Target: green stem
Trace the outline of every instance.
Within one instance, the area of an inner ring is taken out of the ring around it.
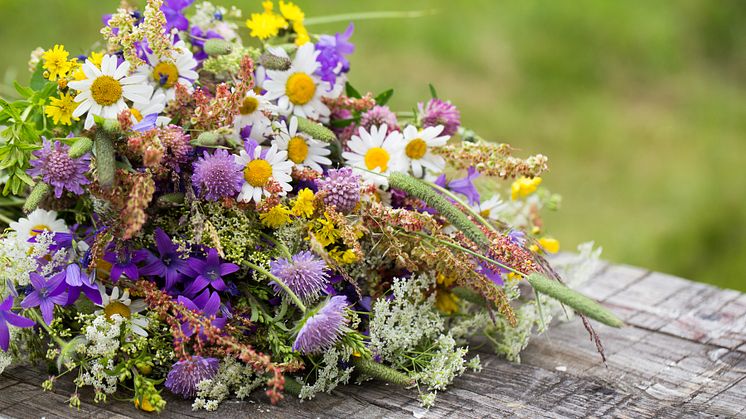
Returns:
[[[486,227],[492,231],[499,234],[495,227],[490,223],[469,205],[462,200],[452,192],[436,184],[429,182],[427,182],[431,187],[442,193],[458,203],[472,216],[478,221]]]
[[[0,214],[0,221],[8,225],[11,225],[9,224],[16,221],[14,220],[9,218],[1,213]]]
[[[256,271],[266,276],[278,284],[290,297],[303,313],[307,312],[306,311],[306,307],[299,298],[283,281],[272,274],[264,268],[258,265],[248,261],[243,262]]]
[[[401,18],[415,18],[437,14],[437,10],[420,10],[418,11],[388,11],[370,12],[352,13],[332,15],[309,18],[304,21],[305,26],[319,24],[376,19]]]
[[[281,251],[287,258],[289,260],[293,257],[289,250],[287,246],[283,243],[276,239],[272,236],[262,231],[260,231],[260,235],[264,238],[271,242],[274,245],[281,250]]]

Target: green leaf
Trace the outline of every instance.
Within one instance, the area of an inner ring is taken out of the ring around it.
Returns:
[[[333,127],[338,128],[342,128],[350,125],[358,120],[358,118],[351,118],[347,119],[340,119],[331,121],[330,124]]]
[[[429,88],[431,95],[431,96],[433,99],[437,99],[438,97],[435,87],[430,82],[429,87]]]
[[[16,81],[14,81],[14,87],[17,92],[23,97],[28,99],[29,98],[34,95],[34,90],[27,87],[22,86]]]
[[[346,94],[346,95],[351,98],[360,98],[362,97],[360,93],[348,82],[347,81],[345,86]]]
[[[388,89],[375,97],[376,104],[380,106],[384,106],[390,99],[395,91],[392,89]]]
[[[43,64],[40,60],[31,78],[30,83],[30,87],[35,90],[41,89],[47,81],[43,76]]]

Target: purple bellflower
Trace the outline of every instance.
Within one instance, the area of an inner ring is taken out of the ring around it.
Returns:
[[[316,50],[320,52],[317,58],[320,65],[317,71],[323,80],[328,82],[334,85],[339,74],[348,72],[350,67],[350,62],[344,57],[354,52],[355,47],[349,40],[354,30],[354,26],[351,22],[345,32],[335,34],[335,36],[325,35],[320,36],[319,40],[315,46]]]
[[[65,278],[57,274],[48,280],[33,271],[30,275],[30,281],[33,287],[33,291],[29,293],[21,303],[21,308],[28,309],[34,307],[40,307],[44,322],[49,325],[53,319],[53,311],[55,305],[64,305],[67,301],[67,296],[60,285]]]
[[[16,314],[11,311],[14,303],[14,296],[8,296],[0,305],[0,347],[2,350],[7,352],[10,341],[10,336],[8,324],[21,328],[27,328],[32,327],[35,323],[34,321]]]
[[[472,181],[480,175],[475,168],[472,166],[467,169],[467,175],[463,178],[459,179],[455,179],[449,182],[448,183],[444,174],[438,177],[434,183],[439,186],[446,188],[456,193],[462,194],[467,198],[467,202],[471,205],[478,205],[481,200],[481,196]]]
[[[204,289],[209,286],[218,291],[224,291],[227,287],[222,277],[235,272],[239,270],[239,266],[232,263],[221,263],[217,250],[211,247],[208,252],[205,260],[192,257],[189,261],[189,266],[194,272],[196,276],[189,286],[185,289],[184,294],[189,295],[195,295]]]
[[[160,10],[161,10],[166,18],[167,23],[166,26],[169,31],[174,28],[176,28],[180,31],[186,31],[189,27],[189,22],[183,13],[184,9],[192,4],[193,0],[165,0]]]
[[[110,274],[110,277],[113,282],[117,282],[123,273],[128,279],[135,280],[139,279],[140,274],[137,264],[145,261],[149,255],[148,251],[141,249],[134,251],[128,247],[123,247],[123,248],[104,253],[103,261],[109,262],[112,266]]]
[[[178,296],[177,301],[185,307],[193,311],[200,313],[205,317],[215,316],[211,323],[215,328],[222,329],[228,320],[224,317],[216,317],[220,311],[221,300],[217,292],[210,293],[210,289],[205,289],[200,295],[193,299],[190,299],[184,296]],[[190,326],[189,322],[183,322],[181,326],[182,332],[188,337],[193,335],[194,331]],[[200,329],[200,337],[204,337],[204,331]]]
[[[188,261],[181,258],[181,254],[178,250],[178,246],[174,243],[162,229],[158,228],[155,232],[155,241],[159,256],[156,256],[149,252],[147,258],[147,264],[139,270],[142,275],[155,276],[165,278],[166,289],[170,290],[177,283],[182,279],[183,275],[190,272]]]

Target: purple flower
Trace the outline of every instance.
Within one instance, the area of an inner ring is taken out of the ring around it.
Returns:
[[[230,154],[225,149],[218,149],[211,155],[206,151],[194,164],[194,172],[192,178],[192,183],[200,195],[204,194],[205,199],[212,201],[216,201],[225,197],[232,197],[239,193],[244,181],[242,172],[240,167],[235,163],[234,156]]]
[[[445,187],[454,192],[459,193],[467,197],[467,200],[470,205],[478,205],[481,199],[480,194],[472,182],[480,175],[472,165],[467,171],[467,174],[464,178],[451,180],[451,182],[447,182],[445,175],[439,176],[434,183],[439,186],[446,188]]]
[[[344,56],[353,53],[355,48],[353,44],[348,41],[354,30],[354,26],[352,22],[342,34],[338,33],[334,36],[326,35],[321,35],[315,47],[319,54],[316,61],[321,63],[317,72],[323,80],[328,82],[334,86],[338,74],[349,72],[350,63]]]
[[[177,245],[173,243],[166,233],[162,229],[158,228],[155,232],[155,241],[159,257],[149,252],[147,256],[148,262],[144,267],[140,269],[140,273],[144,275],[161,277],[166,279],[166,289],[171,289],[174,285],[180,281],[183,275],[190,272],[187,260],[182,259]]]
[[[65,269],[55,275],[52,279],[55,280],[59,279],[59,287],[55,292],[66,292],[66,300],[65,305],[72,305],[79,297],[81,292],[85,294],[87,298],[95,304],[101,304],[102,298],[99,289],[91,280],[94,273],[90,276],[85,274],[77,263],[68,264]]]
[[[184,294],[189,295],[195,295],[209,285],[217,291],[222,291],[227,288],[222,276],[228,275],[239,270],[239,266],[232,263],[221,263],[216,249],[210,248],[208,252],[205,260],[194,258],[189,259],[189,266],[194,272],[197,275],[188,287],[185,289]]]
[[[215,328],[222,329],[228,320],[224,317],[217,317],[221,303],[220,298],[217,292],[210,293],[210,289],[205,289],[200,295],[193,299],[190,299],[184,296],[178,296],[177,301],[185,307],[191,310],[202,314],[203,317],[215,316],[211,323]],[[188,322],[186,321],[181,324],[182,332],[188,337],[193,335],[194,331]],[[199,330],[200,336],[204,338],[204,330]]]
[[[192,398],[196,396],[197,392],[197,386],[201,381],[213,378],[217,373],[219,366],[219,360],[216,358],[206,358],[199,356],[193,356],[188,359],[179,361],[173,364],[166,378],[165,385],[170,391],[185,398]]]
[[[180,31],[186,31],[189,27],[189,22],[183,14],[183,10],[191,4],[194,0],[165,0],[160,9],[165,15],[167,23],[167,30],[174,28],[176,28]]]
[[[300,329],[292,347],[293,350],[306,354],[318,353],[331,348],[338,342],[343,334],[346,333],[349,321],[344,310],[349,306],[346,297],[338,295],[332,297],[328,300],[313,314],[308,317]]]
[[[21,302],[21,308],[28,309],[34,307],[40,307],[43,319],[48,326],[53,319],[53,311],[55,305],[64,305],[67,301],[67,296],[63,292],[63,288],[59,286],[65,278],[64,276],[56,275],[47,280],[36,272],[30,273],[30,280],[33,287],[33,291],[27,295],[25,299]]]
[[[445,101],[435,98],[430,100],[424,105],[421,103],[418,104],[419,111],[423,128],[440,125],[444,125],[443,135],[452,135],[456,133],[460,125],[460,113],[457,108],[448,101]]]
[[[8,324],[21,328],[27,328],[32,327],[35,323],[34,321],[13,313],[11,310],[14,304],[14,297],[9,295],[0,305],[0,347],[2,350],[7,352],[9,346],[10,340]]]
[[[54,187],[55,198],[60,198],[65,189],[77,195],[82,195],[84,191],[81,186],[91,183],[84,175],[89,169],[90,158],[88,153],[81,157],[76,159],[71,158],[68,154],[70,147],[58,141],[52,143],[43,137],[43,148],[32,153],[38,158],[30,162],[32,167],[26,171],[31,176],[40,176],[44,182]]]
[[[354,173],[350,167],[344,167],[340,169],[330,169],[325,179],[320,179],[316,181],[319,191],[324,191],[323,200],[326,205],[335,206],[337,211],[344,213],[348,213],[353,210],[360,200],[360,176]]]
[[[103,257],[104,260],[112,265],[110,277],[113,282],[117,282],[123,273],[128,279],[135,280],[139,279],[140,274],[137,264],[146,260],[148,256],[148,251],[142,249],[133,251],[133,250],[125,245],[117,250],[106,252]]]
[[[143,117],[139,122],[132,126],[132,130],[138,132],[145,132],[156,128],[156,125],[158,116],[157,112],[152,114],[149,114]]]
[[[476,271],[480,273],[497,285],[500,286],[504,285],[503,274],[508,272],[508,271],[495,265],[492,263],[484,261],[479,261]]]
[[[309,251],[304,251],[292,256],[291,260],[282,258],[270,262],[270,270],[273,275],[280,279],[300,298],[305,301],[311,301],[316,299],[327,284],[328,276],[326,272],[327,264],[322,260]],[[276,292],[281,292],[282,288],[277,284],[272,282]]]
[[[379,126],[385,124],[392,130],[396,131],[400,130],[395,113],[391,111],[388,106],[380,106],[376,105],[361,116],[360,125],[368,130],[373,126]]]

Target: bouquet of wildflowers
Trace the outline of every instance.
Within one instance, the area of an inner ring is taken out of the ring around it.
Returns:
[[[164,391],[193,400],[195,409],[215,410],[221,401],[263,390],[273,404],[287,394],[307,399],[353,380],[379,379],[417,390],[425,407],[467,368],[479,369],[479,358],[468,354],[468,339],[481,335],[494,344],[495,352],[517,361],[531,334],[543,332],[557,309],[577,312],[603,355],[602,347],[588,319],[619,327],[620,321],[591,300],[565,286],[588,278],[600,253],[589,244],[581,246],[579,254],[553,266],[544,257],[558,251],[559,242],[547,235],[540,212],[557,207],[559,198],[539,186],[548,161],[543,154],[517,158],[509,145],[486,142],[460,125],[460,111],[430,88],[431,98],[418,104],[413,112],[395,112],[386,105],[394,91],[361,94],[347,82],[354,24],[333,35],[311,34],[303,10],[291,3],[266,1],[245,17],[240,10],[192,0],[148,0],[141,11],[126,3],[104,19],[103,42],[75,57],[60,44],[32,52],[30,86],[16,85],[18,100],[0,100],[0,163],[4,188],[0,216],[9,226],[0,239],[0,371],[14,362],[48,362],[55,375],[42,385],[51,390],[56,379],[69,375],[77,388],[92,387],[96,403],[113,396],[130,397],[136,407],[148,411],[165,409]],[[69,398],[72,407],[81,403],[77,391]],[[483,199],[486,188],[495,194]]]

